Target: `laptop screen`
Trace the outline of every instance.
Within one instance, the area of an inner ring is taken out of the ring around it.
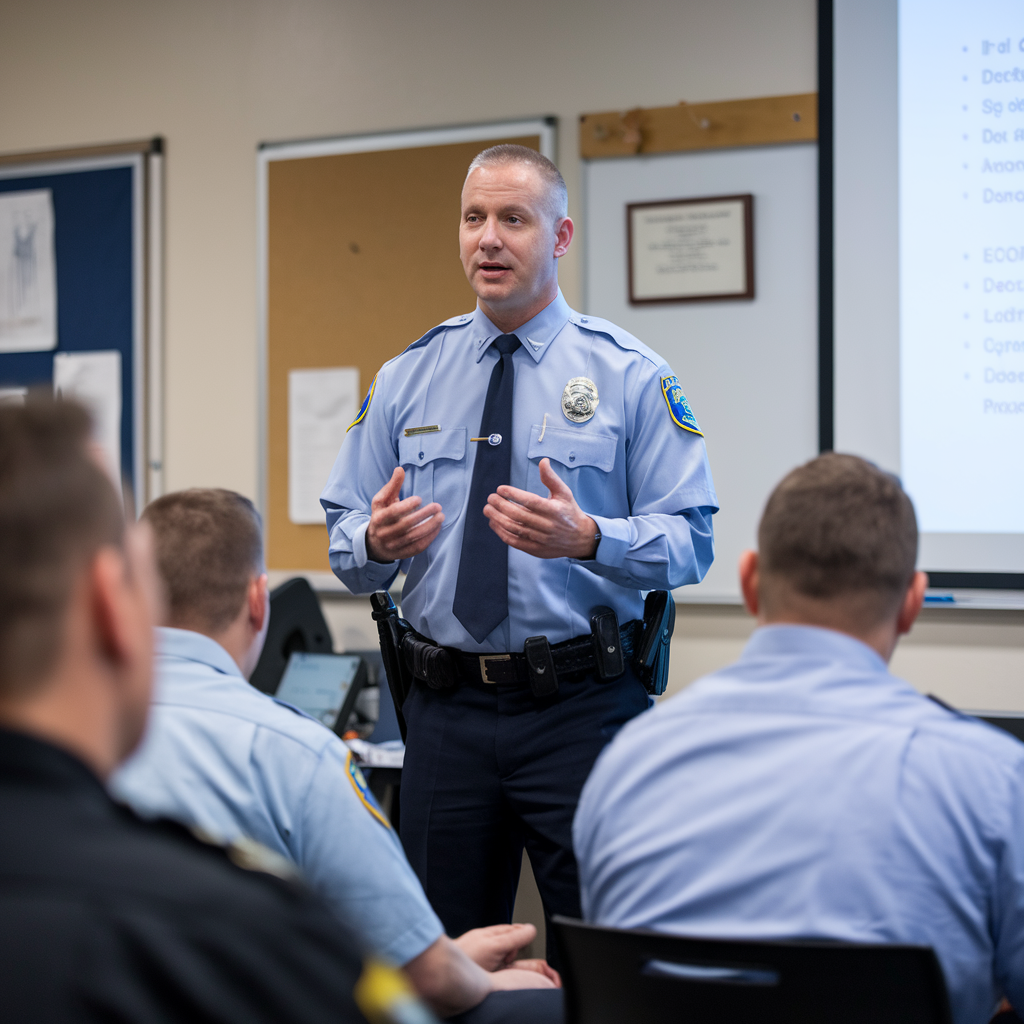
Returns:
[[[290,658],[275,696],[302,710],[331,729],[335,728],[360,666],[361,658],[357,655],[293,652]]]

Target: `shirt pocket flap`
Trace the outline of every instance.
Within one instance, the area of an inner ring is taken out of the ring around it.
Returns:
[[[542,430],[541,425],[533,425],[528,453],[529,460],[547,457],[571,469],[583,466],[595,467],[605,472],[611,472],[615,463],[618,440],[612,436],[548,427],[543,432],[543,440],[539,440]]]
[[[410,437],[399,437],[399,461],[400,465],[423,466],[440,459],[459,461],[465,459],[467,440],[467,428],[461,427],[414,435]]]

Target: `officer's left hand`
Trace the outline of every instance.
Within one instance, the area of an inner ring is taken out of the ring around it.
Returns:
[[[486,971],[493,971],[511,966],[519,952],[526,946],[533,941],[537,934],[535,926],[525,923],[497,925],[473,929],[464,933],[453,941],[475,962]]]
[[[499,486],[496,493],[490,495],[484,513],[493,529],[506,544],[540,558],[570,557],[585,560],[592,559],[596,552],[597,523],[579,509],[571,489],[557,476],[546,457],[539,464],[541,482],[550,490],[548,499],[508,485]]]

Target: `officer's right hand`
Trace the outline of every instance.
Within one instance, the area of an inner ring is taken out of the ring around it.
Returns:
[[[560,978],[558,985],[549,977],[542,973],[529,969],[518,969],[513,967],[491,973],[487,976],[490,980],[492,991],[499,990],[533,989],[542,988],[552,989],[561,987]]]
[[[372,498],[370,520],[365,537],[367,553],[371,560],[382,563],[412,557],[424,551],[439,533],[445,518],[438,503],[432,503],[420,509],[421,498],[414,495],[399,502],[398,498],[405,476],[404,469],[397,467],[388,483]]]

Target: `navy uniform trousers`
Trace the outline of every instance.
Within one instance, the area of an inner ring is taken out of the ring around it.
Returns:
[[[549,961],[557,961],[550,921],[552,914],[581,918],[577,866],[572,850],[572,823],[581,789],[598,755],[623,724],[649,707],[649,697],[630,668],[624,676],[604,684],[592,676],[576,682],[561,681],[556,696],[536,699],[527,686],[480,683],[437,692],[418,681],[402,706],[409,730],[402,776],[400,830],[407,856],[447,933],[454,937],[474,927],[511,922],[524,845],[527,850],[545,908]]]

